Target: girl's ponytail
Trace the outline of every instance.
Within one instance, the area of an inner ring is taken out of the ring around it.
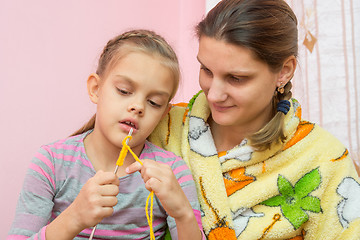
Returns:
[[[85,124],[79,129],[72,134],[70,135],[73,136],[78,135],[88,131],[94,128],[95,124],[96,114],[94,114],[89,121]]]

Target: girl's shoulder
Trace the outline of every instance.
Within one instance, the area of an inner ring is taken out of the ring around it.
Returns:
[[[68,137],[51,142],[48,144],[43,145],[39,148],[50,152],[60,152],[67,151],[65,152],[78,151],[85,151],[84,146],[83,140],[91,131],[91,130],[84,133],[77,135]]]
[[[144,148],[141,154],[140,158],[145,158],[154,160],[160,162],[170,165],[170,166],[178,163],[183,164],[185,164],[184,160],[180,157],[178,156],[174,153],[170,151],[168,151],[146,140]]]
[[[146,140],[144,148],[140,156],[140,158],[144,159],[144,158],[153,160],[157,162],[160,162],[167,165],[171,168],[174,173],[175,177],[179,180],[179,179],[183,179],[178,183],[181,183],[181,187],[182,186],[190,184],[193,184],[193,179],[191,175],[191,172],[186,163],[182,158],[178,156],[174,153],[166,150]]]

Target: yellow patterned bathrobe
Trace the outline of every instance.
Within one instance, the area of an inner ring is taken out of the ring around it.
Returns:
[[[196,183],[199,201],[201,205],[203,227],[208,239],[228,240],[237,239],[308,239],[315,240],[338,239],[360,239],[360,182],[347,149],[333,136],[317,125],[301,119],[301,107],[295,99],[291,99],[291,108],[285,118],[285,132],[287,139],[284,144],[273,144],[270,150],[255,152],[249,145],[246,139],[237,146],[226,153],[219,154],[216,149],[207,120],[210,114],[205,95],[201,93],[193,97],[189,104],[174,106],[150,137],[152,142],[182,157],[187,163],[191,170]]]

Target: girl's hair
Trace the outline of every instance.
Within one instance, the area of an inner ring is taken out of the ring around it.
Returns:
[[[199,40],[203,35],[232,44],[247,48],[251,50],[255,58],[267,64],[272,72],[276,72],[280,71],[286,59],[291,56],[297,57],[298,51],[298,42],[297,19],[294,13],[285,1],[281,0],[221,0],[196,27],[196,32]],[[277,92],[272,101],[274,118],[260,130],[252,135],[247,137],[250,141],[251,145],[258,150],[264,150],[270,148],[272,142],[282,142],[286,139],[283,128],[284,122],[284,114],[276,111],[277,103],[281,100],[289,100],[291,97],[291,84],[290,80],[285,87],[285,92],[281,94]]]
[[[117,36],[109,41],[104,48],[102,53],[100,56],[96,72],[101,78],[105,78],[109,72],[120,60],[124,56],[132,52],[142,52],[146,54],[149,54],[155,57],[166,67],[170,70],[173,78],[173,91],[169,99],[169,101],[174,97],[178,88],[180,79],[180,72],[178,60],[176,53],[174,51],[164,38],[152,31],[139,29],[141,30],[133,30],[125,32],[122,34]],[[86,124],[70,136],[72,136],[80,134],[94,128],[95,125],[96,113]]]

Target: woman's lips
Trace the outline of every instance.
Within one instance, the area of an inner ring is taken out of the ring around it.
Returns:
[[[232,108],[234,106],[224,106],[216,104],[213,103],[212,105],[214,110],[218,111],[219,112],[224,112]]]

